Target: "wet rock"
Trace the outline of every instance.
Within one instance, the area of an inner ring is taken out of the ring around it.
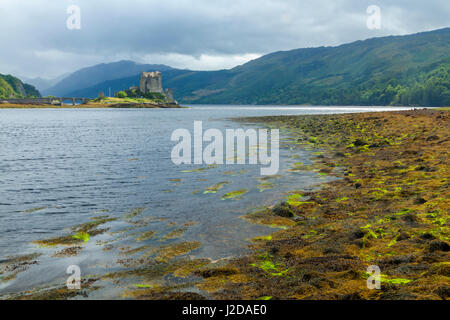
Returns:
[[[359,228],[357,229],[351,233],[350,238],[353,240],[360,239],[364,237],[365,233],[364,231]]]
[[[270,253],[270,254],[274,255],[278,254],[278,253],[280,250],[281,249],[277,246],[272,246],[274,247],[271,247],[269,251]]]
[[[448,299],[450,296],[450,286],[448,286],[444,285],[435,290],[434,293],[443,299]]]
[[[222,267],[220,268],[208,269],[195,271],[194,274],[200,276],[204,278],[208,278],[222,276],[226,276],[233,275],[237,273],[237,269],[231,268]]]
[[[379,297],[383,300],[417,300],[417,295],[407,292],[397,292],[393,290],[391,290],[392,285],[386,285],[382,286],[382,291],[387,290]]]
[[[437,238],[432,234],[428,232],[426,233],[425,233],[421,235],[420,236],[421,239],[426,240],[433,240]]]
[[[417,198],[414,202],[416,204],[420,204],[418,205],[422,204],[426,204],[424,203],[429,202],[427,200],[421,197]]]
[[[284,256],[284,257],[286,260],[293,259],[295,257],[291,252],[287,252]]]
[[[417,168],[416,171],[432,172],[436,172],[437,170],[437,169],[432,167],[426,166],[421,166]]]
[[[398,238],[397,237],[397,241],[403,241],[409,239],[410,239],[410,235],[405,232],[401,232]]]
[[[436,135],[431,135],[433,136],[429,136],[426,140],[428,142],[437,140],[441,139]]]
[[[367,144],[366,141],[363,140],[359,138],[357,139],[352,143],[356,146],[359,147],[359,146],[363,146]]]
[[[291,218],[295,216],[295,215],[290,206],[287,202],[283,202],[273,208],[273,213],[278,216],[287,218]]]
[[[332,247],[328,247],[323,250],[324,255],[325,254],[337,254],[341,253],[341,249],[340,248]]]
[[[411,255],[406,255],[404,256],[398,256],[388,257],[381,260],[377,261],[377,265],[385,267],[388,266],[404,264],[415,262],[415,257],[414,257]]]
[[[446,263],[439,263],[435,265],[434,265],[431,271],[429,272],[432,274],[442,275],[448,277],[450,277],[450,264]]]
[[[194,292],[175,292],[171,293],[154,293],[154,294],[147,297],[145,295],[139,298],[148,298],[154,300],[178,300],[191,301],[195,301],[206,300],[206,297]]]
[[[412,224],[416,224],[420,221],[419,220],[416,214],[410,212],[402,217],[402,220],[408,223]]]
[[[294,221],[297,223],[301,223],[305,221],[306,219],[307,221],[307,218],[303,216],[297,216],[293,218],[293,222]]]
[[[363,300],[365,299],[361,296],[359,292],[354,292],[352,293],[351,293],[339,296],[339,299],[342,300]]]
[[[428,250],[431,252],[438,251],[442,251],[446,252],[450,251],[450,246],[447,242],[438,240],[433,240],[428,246]]]
[[[407,150],[403,152],[402,151],[402,155],[408,156],[409,154],[409,156],[412,155],[418,155],[419,153],[419,151],[417,150]]]

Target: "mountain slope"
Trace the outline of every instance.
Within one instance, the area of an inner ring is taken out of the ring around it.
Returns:
[[[150,65],[140,64],[130,61],[120,61],[118,62],[105,64],[101,64],[90,67],[84,68],[73,73],[68,76],[54,86],[43,91],[43,95],[64,96],[70,96],[68,93],[85,88],[87,88],[106,81],[133,76],[144,70],[151,69],[157,69],[161,71],[166,71],[171,69],[170,67],[163,65]]]
[[[16,98],[33,97],[40,97],[40,93],[36,89],[36,88],[28,84],[24,83],[16,77],[9,75],[4,75],[0,74],[0,99]]]
[[[21,77],[21,80],[24,82],[34,86],[37,89],[42,92],[43,91],[47,89],[52,87],[71,74],[69,73],[70,74],[66,74],[56,77],[57,78],[47,79],[38,77],[34,78]]]
[[[184,103],[251,104],[377,105],[424,105],[428,106],[450,105],[449,95],[450,85],[450,28],[404,36],[392,36],[358,41],[336,47],[326,47],[299,49],[272,53],[232,69],[216,71],[163,70],[163,87],[175,89],[175,99]],[[98,83],[94,86],[83,86],[71,91],[71,95],[96,97],[99,91],[119,91],[139,83],[139,69],[134,75]],[[147,70],[157,70],[158,66],[151,66]]]
[[[389,85],[393,87],[414,85],[416,80],[420,80],[421,74],[441,67],[448,68],[448,60],[450,56],[450,28],[408,36],[377,38],[364,41],[359,41],[337,47],[326,47],[294,50],[286,52],[279,52],[268,55],[231,70],[235,75],[230,82],[225,85],[222,92],[195,99],[198,103],[249,103],[268,104],[273,103],[304,104],[389,104],[395,101],[382,96],[383,92]]]

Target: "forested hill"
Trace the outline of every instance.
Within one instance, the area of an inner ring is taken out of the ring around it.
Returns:
[[[35,97],[40,97],[40,93],[34,86],[24,83],[16,77],[9,75],[4,75],[0,74],[0,99],[16,98]]]
[[[195,71],[170,69],[163,72],[163,86],[175,88],[175,98],[183,103],[250,104],[302,104],[325,105],[395,105],[444,106],[450,105],[450,28],[410,35],[375,38],[334,47],[326,47],[299,49],[272,53],[230,70],[210,71]],[[95,97],[99,91],[108,92],[108,87],[115,91],[138,84],[139,75],[123,78],[116,78],[85,88],[75,87],[69,95]]]
[[[202,90],[223,90],[203,97],[194,94],[193,102],[212,103],[285,104],[362,105],[422,105],[427,106],[450,105],[450,27],[446,29],[406,36],[395,36],[359,41],[337,47],[326,47],[295,50],[270,54],[229,71],[232,75],[226,83],[211,84]],[[189,101],[185,96],[182,101]]]

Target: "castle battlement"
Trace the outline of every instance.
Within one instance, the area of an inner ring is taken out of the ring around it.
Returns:
[[[154,72],[142,72],[140,78],[140,87],[134,86],[131,87],[127,90],[125,90],[128,96],[133,97],[143,97],[148,94],[157,93],[161,94],[169,103],[173,103],[178,104],[174,99],[174,94],[173,89],[163,89],[162,82],[162,74],[158,70]]]
[[[140,79],[140,90],[142,94],[149,93],[164,93],[162,85],[162,76],[160,72],[158,71],[154,71],[156,72],[142,72]]]

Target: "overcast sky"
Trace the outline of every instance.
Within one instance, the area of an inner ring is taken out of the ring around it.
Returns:
[[[201,70],[211,70],[234,67],[265,54],[275,51],[326,45],[335,45],[377,36],[406,34],[448,27],[450,23],[450,0],[334,0],[330,1],[316,0],[126,0],[0,0],[0,73],[31,77],[53,77],[98,63],[128,59],[144,63],[162,63],[174,67]],[[368,16],[366,11],[369,5],[378,5],[381,10],[381,29],[370,30],[366,24]],[[67,28],[67,21],[70,15],[66,11],[70,5],[77,5],[81,11],[81,30],[71,30]]]

